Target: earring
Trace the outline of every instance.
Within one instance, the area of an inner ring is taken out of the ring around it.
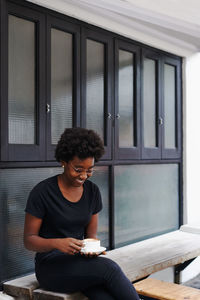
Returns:
[[[64,168],[64,165],[62,165],[62,168]]]

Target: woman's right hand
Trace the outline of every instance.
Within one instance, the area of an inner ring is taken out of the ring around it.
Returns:
[[[64,253],[66,253],[72,255],[76,254],[76,253],[80,252],[80,251],[83,246],[83,242],[84,241],[73,238],[60,238],[55,240],[55,248]]]

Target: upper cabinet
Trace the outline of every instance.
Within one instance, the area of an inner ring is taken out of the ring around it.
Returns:
[[[180,157],[181,153],[181,75],[181,63],[180,59],[176,59],[150,50],[142,50],[142,57],[141,92],[141,118],[142,140],[142,159],[167,159]]]
[[[48,16],[47,21],[47,73],[46,77],[47,91],[46,113],[47,127],[47,160],[54,160],[54,154],[56,145],[61,135],[65,128],[73,127],[79,125],[80,113],[79,109],[80,105],[80,30],[79,26],[72,24],[60,19]]]
[[[0,58],[1,74],[0,78],[1,96],[0,104],[1,114],[0,122],[1,134],[0,161],[55,161],[54,154],[55,148],[61,134],[65,128],[78,126],[95,130],[104,141],[105,153],[101,160],[146,160],[177,159],[181,158],[181,120],[182,116],[181,101],[181,58],[164,52],[137,44],[133,41],[120,37],[115,34],[94,27],[68,17],[44,9],[40,12],[34,9],[34,5],[26,3],[22,6],[18,5],[12,1],[3,1],[1,12],[1,44]]]
[[[82,92],[81,97],[81,126],[86,128],[95,130],[104,141],[105,153],[102,159],[111,159],[111,146],[112,142],[111,137],[111,132],[113,115],[112,110],[112,87],[113,67],[112,38],[108,35],[107,35],[86,28],[82,30],[81,49],[81,67],[82,71],[81,73],[82,83],[81,88]]]
[[[8,2],[7,12],[2,30],[3,34],[1,38],[2,42],[1,71],[2,76],[1,79],[1,137],[1,161],[31,161],[42,160],[45,158],[44,147],[45,142],[44,135],[45,124],[43,119],[44,113],[44,109],[45,93],[44,88],[45,84],[44,77],[45,66],[44,59],[45,55],[44,51],[45,47],[45,19],[44,15],[33,11],[23,7],[19,7]]]
[[[115,159],[136,159],[140,158],[140,92],[139,88],[140,76],[140,51],[139,47],[127,42],[116,40],[115,43],[115,113],[114,117],[115,123]]]
[[[181,123],[182,110],[181,105],[181,89],[182,91],[181,82],[181,62],[180,60],[165,56],[162,56],[162,81],[163,79],[162,86],[162,116],[163,120],[162,149],[162,158],[177,158],[181,156],[181,132],[182,128]]]

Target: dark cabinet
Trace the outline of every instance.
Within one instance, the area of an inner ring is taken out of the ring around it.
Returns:
[[[181,81],[181,60],[173,58],[148,50],[143,50],[142,54],[141,99],[141,112],[142,144],[142,159],[164,159],[179,158],[181,155]]]
[[[126,160],[149,160],[176,159],[181,157],[181,58],[147,47],[105,31],[76,21],[63,16],[59,17],[46,11],[40,12],[25,5],[20,6],[6,0],[1,15],[2,34],[1,40],[1,161],[54,161],[54,155],[55,147],[61,134],[65,128],[79,126],[95,130],[104,141],[105,154],[101,160],[111,160],[115,161]]]
[[[45,51],[45,16],[40,13],[24,7],[20,7],[8,2],[2,17],[7,22],[2,22],[1,51],[1,80],[1,161],[32,161],[43,160],[45,157],[44,149],[45,143],[45,123],[44,119],[45,109],[45,75]]]
[[[81,97],[81,126],[86,128],[95,130],[97,132],[104,142],[105,149],[105,153],[102,159],[111,159],[111,151],[112,139],[111,135],[113,114],[112,107],[113,96],[112,89],[113,56],[112,53],[112,38],[108,35],[85,28],[82,30],[81,49],[81,76],[82,80],[81,89],[82,92]]]
[[[130,43],[125,42],[120,40],[116,40],[115,43],[115,113],[115,159],[140,159],[140,147],[141,149],[140,140],[140,91],[139,87],[140,77],[140,48]]]

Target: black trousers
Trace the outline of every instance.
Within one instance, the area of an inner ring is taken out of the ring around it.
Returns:
[[[104,257],[96,257],[90,258],[79,255],[68,255],[56,250],[50,253],[42,259],[36,261],[35,269],[37,278],[41,287],[48,290],[66,293],[71,293],[80,291],[91,300],[140,300],[132,284],[125,275],[117,264],[113,261]]]

